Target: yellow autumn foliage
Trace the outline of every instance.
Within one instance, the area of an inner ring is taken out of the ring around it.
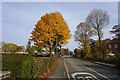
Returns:
[[[51,48],[56,44],[54,44],[57,39],[57,42],[59,45],[68,43],[68,39],[72,38],[71,37],[69,28],[67,24],[62,16],[59,12],[54,12],[56,13],[49,13],[48,15],[48,13],[42,16],[40,20],[39,20],[35,26],[34,30],[31,32],[32,35],[30,40],[34,42],[34,45],[36,45],[36,47],[40,48],[44,48],[46,46],[50,48]]]

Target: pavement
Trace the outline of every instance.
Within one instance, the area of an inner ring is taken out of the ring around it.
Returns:
[[[66,73],[65,66],[63,60],[65,59],[61,58],[55,69],[49,77],[48,80],[57,80],[55,79],[60,80],[65,80],[66,78]]]
[[[48,79],[53,80],[120,80],[120,70],[116,68],[109,67],[97,64],[87,61],[83,60],[70,56],[63,56],[60,60],[54,71],[50,76]]]
[[[94,62],[94,63],[106,66],[111,67],[119,67],[116,65],[107,63],[99,62]]]

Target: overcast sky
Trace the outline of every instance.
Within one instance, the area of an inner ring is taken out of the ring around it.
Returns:
[[[113,26],[118,24],[118,3],[116,2],[3,2],[2,5],[2,41],[9,42],[7,43],[11,42],[16,44],[20,46],[24,46],[27,45],[28,39],[30,38],[31,32],[34,28],[38,20],[40,20],[41,16],[45,15],[47,13],[56,12],[60,12],[67,23],[71,32],[72,37],[70,39],[68,44],[63,47],[68,48],[71,50],[73,50],[78,47],[77,43],[74,41],[74,37],[73,36],[76,29],[76,27],[80,22],[84,22],[88,15],[93,9],[98,8],[96,9],[101,9],[107,11],[110,16],[110,23],[107,28],[104,29],[104,35],[103,39],[110,38],[113,36],[109,34],[109,31],[113,29],[112,28]],[[97,37],[94,37],[94,39],[97,39]]]

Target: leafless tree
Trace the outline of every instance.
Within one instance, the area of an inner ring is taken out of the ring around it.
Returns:
[[[82,45],[89,41],[90,37],[92,36],[93,32],[90,28],[90,26],[85,23],[87,22],[81,22],[76,28],[76,30],[74,36],[76,42],[78,42],[78,44],[82,44]],[[80,46],[79,45],[79,47],[80,47]]]
[[[92,28],[95,30],[96,35],[98,35],[99,41],[100,41],[103,35],[102,29],[108,25],[109,23],[109,16],[107,12],[100,9],[95,9],[92,11],[91,12],[88,16],[86,20],[87,24]]]
[[[101,43],[101,39],[103,36],[103,31],[102,31],[105,26],[106,28],[109,23],[109,19],[110,17],[107,12],[108,11],[104,11],[100,9],[95,9],[91,11],[91,12],[88,16],[86,20],[87,24],[93,29],[98,37],[99,43],[100,45]]]

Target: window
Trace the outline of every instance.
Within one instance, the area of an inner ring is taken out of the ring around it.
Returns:
[[[115,44],[115,48],[118,48],[117,44]]]
[[[112,51],[110,51],[110,54],[112,54]]]
[[[110,46],[109,44],[109,48],[112,48],[111,44]]]
[[[120,31],[118,31],[118,34],[120,34]]]

